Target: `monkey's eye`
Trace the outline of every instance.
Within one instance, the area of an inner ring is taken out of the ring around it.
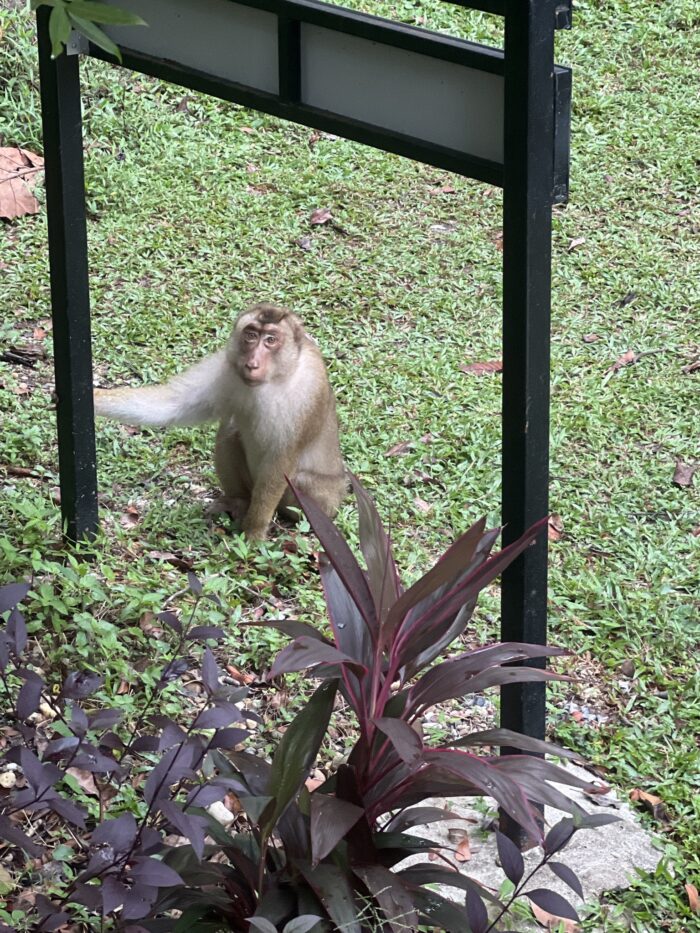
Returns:
[[[265,345],[269,347],[276,345],[278,343],[278,339],[277,335],[271,334],[267,334],[264,339]]]
[[[257,333],[252,330],[245,330],[243,336],[243,338],[246,343],[253,343],[257,341]]]

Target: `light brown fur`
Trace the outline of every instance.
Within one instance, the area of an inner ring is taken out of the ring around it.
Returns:
[[[295,502],[284,476],[288,477],[303,491],[313,496],[330,517],[335,513],[347,490],[344,466],[340,452],[335,401],[321,354],[294,313],[276,305],[261,303],[240,314],[226,347],[161,386],[95,391],[95,413],[133,424],[179,425],[219,419],[214,464],[226,499],[226,508],[242,521],[243,531],[252,539],[263,538],[276,509],[284,511]]]

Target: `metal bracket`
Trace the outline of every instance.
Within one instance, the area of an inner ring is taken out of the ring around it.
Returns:
[[[573,0],[562,0],[562,2],[558,3],[555,9],[555,29],[572,29],[573,7]]]
[[[66,55],[71,56],[73,55],[88,54],[89,50],[89,42],[85,36],[75,30],[72,30],[66,42]]]

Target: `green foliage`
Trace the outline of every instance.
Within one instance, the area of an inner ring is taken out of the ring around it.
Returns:
[[[91,42],[121,61],[121,54],[118,47],[97,24],[120,25],[147,25],[141,17],[129,11],[95,0],[31,0],[31,10],[44,6],[50,7],[49,24],[49,33],[52,45],[52,56],[55,57],[63,53],[71,31],[75,29]]]

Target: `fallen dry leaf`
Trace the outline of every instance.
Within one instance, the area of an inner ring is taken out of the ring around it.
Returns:
[[[673,484],[682,488],[691,486],[693,482],[693,477],[698,468],[698,464],[687,464],[681,461],[677,461],[672,480]]]
[[[307,236],[302,236],[297,240],[297,244],[303,251],[307,252],[312,249],[312,241],[311,237]]]
[[[245,673],[241,671],[233,665],[226,665],[226,669],[233,680],[240,684],[245,685],[253,683],[256,679],[255,675]]]
[[[634,788],[629,795],[631,800],[640,804],[660,822],[670,822],[663,800],[659,797],[649,793],[639,788]]]
[[[396,444],[386,451],[385,456],[397,456],[406,453],[413,445],[414,441],[406,440],[408,441],[403,441]]]
[[[37,327],[33,329],[32,335],[33,339],[38,340],[46,338],[46,330],[41,327]]]
[[[574,238],[568,243],[567,251],[570,252],[582,245],[585,244],[586,240],[584,237],[577,237],[579,238]]]
[[[424,500],[418,497],[414,498],[414,504],[417,510],[424,514],[429,514],[432,510],[432,506]]]
[[[697,887],[691,883],[686,883],[685,886],[686,893],[688,898],[689,908],[693,913],[700,913],[700,899]]]
[[[120,525],[125,528],[131,528],[137,525],[140,519],[140,512],[133,506],[127,506],[126,510],[121,514],[119,521]]]
[[[558,541],[563,537],[564,531],[564,526],[562,518],[557,514],[553,514],[549,516],[548,525],[548,541]]]
[[[95,783],[93,773],[77,768],[71,767],[67,769],[67,774],[71,775],[75,779],[82,790],[87,794],[94,796],[99,797],[99,791]]]
[[[185,557],[181,554],[172,552],[163,552],[155,550],[147,552],[147,555],[150,559],[163,561],[172,565],[181,570],[192,570],[195,562],[191,559]]]
[[[493,360],[495,361],[478,362],[471,364],[466,364],[460,365],[459,370],[465,373],[480,375],[500,373],[503,369],[503,364],[501,360]]]
[[[331,208],[320,208],[313,211],[310,216],[309,221],[310,225],[323,225],[330,222],[332,215]]]
[[[606,375],[614,373],[627,366],[634,364],[638,358],[638,354],[632,350],[628,350],[618,358],[612,366],[606,371]]]
[[[558,917],[546,911],[538,906],[528,899],[532,910],[537,922],[547,930],[561,930],[563,925],[563,929],[564,933],[578,933],[580,926],[574,920]]]
[[[139,619],[139,626],[146,635],[158,638],[163,635],[163,628],[154,621],[156,617],[154,613],[150,611],[145,611]]]
[[[11,220],[30,214],[36,214],[39,210],[39,204],[28,186],[28,182],[35,179],[36,173],[43,169],[44,159],[20,147],[2,147],[0,151],[0,218]]]
[[[448,184],[443,186],[429,189],[429,195],[438,195],[445,194],[450,195],[456,193],[456,189]]]
[[[448,838],[451,844],[455,845],[455,859],[459,862],[465,862],[471,860],[471,851],[468,833],[465,830],[452,828],[448,830]]]
[[[695,372],[700,370],[700,357],[682,368],[682,372],[687,375]]]
[[[583,336],[583,342],[587,344],[591,344],[596,342],[601,339],[599,335],[595,333],[590,333]]]

